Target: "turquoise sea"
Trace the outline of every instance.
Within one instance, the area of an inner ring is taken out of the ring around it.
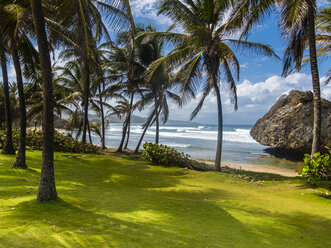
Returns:
[[[286,160],[274,158],[264,151],[266,147],[259,144],[251,137],[249,133],[252,127],[251,125],[224,125],[222,159],[225,162],[246,166],[255,165],[266,165],[290,168],[289,167],[295,168],[298,164]],[[173,125],[169,125],[160,126],[160,143],[172,147],[181,152],[188,154],[194,159],[214,160],[215,156],[217,140],[217,125],[209,125],[195,124],[185,125],[179,124]],[[122,124],[112,124],[107,127],[106,134],[106,143],[107,147],[118,147],[122,133]],[[130,140],[128,148],[135,149],[137,143],[143,131],[140,124],[132,124]],[[145,136],[144,142],[155,142],[155,127],[151,127],[147,132]],[[100,139],[97,135],[92,134],[94,144],[100,144]]]

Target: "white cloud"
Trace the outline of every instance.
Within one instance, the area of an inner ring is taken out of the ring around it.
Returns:
[[[248,63],[243,63],[245,64],[241,64],[240,67],[241,68],[247,68],[248,67]]]
[[[319,8],[323,8],[329,6],[331,2],[330,0],[318,0],[317,3],[317,5]]]
[[[253,124],[267,112],[276,102],[281,95],[287,94],[294,89],[304,91],[312,90],[312,83],[310,75],[299,73],[295,73],[285,78],[274,75],[261,82],[254,83],[248,80],[245,80],[241,83],[237,85],[239,110],[235,112],[226,91],[226,87],[222,87],[222,98],[223,106],[224,122],[228,124]],[[195,121],[205,123],[216,123],[217,117],[217,111],[216,98],[214,95],[210,95],[206,100],[203,108],[195,120]],[[188,120],[191,113],[197,104],[199,99],[195,99],[180,111],[174,106],[171,107],[171,118],[174,119]],[[321,78],[322,97],[331,100],[331,85],[327,86],[324,85],[325,78]]]
[[[133,15],[137,18],[145,18],[149,19],[154,22],[155,22],[160,25],[166,26],[167,27],[173,24],[172,20],[169,18],[163,15],[158,16],[157,13],[157,6],[159,1],[157,0],[133,0],[131,4],[131,7]]]

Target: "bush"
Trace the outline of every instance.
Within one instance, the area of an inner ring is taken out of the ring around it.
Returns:
[[[152,164],[157,165],[161,165],[169,167],[171,166],[184,167],[192,168],[193,166],[193,160],[191,160],[190,156],[179,152],[174,149],[164,145],[160,145],[151,143],[145,143],[143,147],[144,147],[145,151],[143,151],[143,154],[144,158],[151,162]]]
[[[62,134],[55,132],[54,135],[54,150],[58,152],[84,153],[98,153],[99,149],[97,146],[92,145],[88,143],[84,143],[73,138],[69,136],[66,136]],[[26,147],[36,150],[42,150],[43,142],[43,133],[40,131],[28,131],[26,138]],[[19,141],[19,131],[13,130],[13,141],[15,149],[18,149]],[[5,130],[0,130],[0,148],[2,148],[4,144],[6,132]]]
[[[319,153],[314,154],[313,159],[309,154],[305,154],[304,162],[304,166],[302,171],[300,174],[303,176],[307,178],[309,184],[315,186],[319,181],[323,180],[327,181],[331,180],[331,149],[329,148],[328,147],[329,152],[323,155]]]

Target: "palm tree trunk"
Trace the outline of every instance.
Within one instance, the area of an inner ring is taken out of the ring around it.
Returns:
[[[80,121],[79,126],[79,128],[76,135],[76,139],[77,141],[81,133],[82,126],[82,124],[83,126],[82,121]]]
[[[84,92],[84,112],[83,127],[82,142],[85,143],[86,143],[86,139],[88,122],[88,118],[89,100],[89,91],[90,87],[88,62],[87,59],[85,59],[83,65],[83,78],[85,87]]]
[[[37,201],[48,201],[57,199],[57,194],[55,185],[54,166],[54,127],[53,118],[54,100],[52,80],[52,70],[49,52],[49,47],[45,27],[45,23],[42,6],[42,0],[31,0],[31,7],[33,16],[33,20],[36,32],[39,51],[43,90],[43,141],[42,164],[41,174],[37,197]]]
[[[99,86],[99,97],[101,113],[102,130],[102,138],[101,143],[102,149],[105,149],[106,148],[105,141],[105,123],[104,108],[103,104],[102,93],[100,83]]]
[[[92,144],[93,145],[91,133],[89,122],[88,123],[88,131],[90,144]]]
[[[130,135],[131,123],[129,120],[127,132],[126,141],[124,148],[125,149],[127,149],[129,141]]]
[[[149,127],[151,121],[147,122],[149,123],[146,123],[141,137],[138,143],[134,152],[135,154],[138,153],[139,150],[142,142],[147,131]]]
[[[126,143],[124,147],[124,149],[127,149],[128,143],[129,143],[130,133],[132,112],[134,96],[134,92],[131,93],[130,107],[130,111],[128,115],[128,121],[127,134],[127,138]]]
[[[314,99],[314,114],[313,135],[313,139],[311,155],[313,155],[319,151],[321,143],[321,103],[319,74],[318,67],[316,51],[315,23],[315,18],[313,6],[309,5],[308,26],[309,45],[310,59],[311,70],[313,87]]]
[[[214,84],[214,88],[216,93],[218,110],[218,129],[217,148],[216,153],[215,166],[218,171],[221,171],[221,161],[222,151],[223,133],[223,122],[222,105],[220,91],[215,78]]]
[[[121,142],[119,147],[117,151],[118,152],[122,152],[125,139],[127,131],[128,125],[128,120],[127,118],[123,124],[123,129]]]
[[[21,67],[18,52],[16,46],[14,42],[14,47],[12,51],[12,57],[16,73],[17,84],[19,96],[20,108],[20,126],[19,147],[18,152],[15,160],[12,167],[14,168],[27,169],[26,160],[26,107],[24,93],[24,89],[22,75]]]
[[[157,98],[155,98],[155,104],[156,114],[155,118],[156,122],[156,134],[155,143],[158,144],[159,142],[159,112],[158,107]]]
[[[88,124],[88,112],[89,108],[90,86],[90,81],[89,74],[90,76],[89,59],[88,48],[89,44],[88,37],[88,32],[86,26],[87,26],[85,16],[86,7],[85,5],[85,1],[81,1],[79,2],[80,12],[79,24],[80,32],[79,36],[80,50],[80,55],[82,62],[83,69],[82,76],[84,84],[84,100],[83,98],[84,106],[84,112],[83,127],[82,142],[86,144],[86,139]]]
[[[3,83],[5,99],[5,108],[6,128],[6,136],[4,146],[2,152],[4,154],[11,154],[11,155],[15,154],[15,150],[13,145],[12,134],[12,123],[10,105],[9,83],[8,78],[7,65],[7,61],[4,50],[1,50],[0,53],[1,59],[1,63],[3,79]]]

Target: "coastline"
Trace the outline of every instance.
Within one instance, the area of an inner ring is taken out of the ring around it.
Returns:
[[[300,175],[293,169],[288,169],[274,166],[262,165],[256,165],[258,164],[250,165],[245,165],[226,162],[222,162],[222,167],[227,167],[231,169],[246,171],[262,173],[267,173],[280,175],[286,177],[296,177]],[[210,160],[200,159],[194,159],[198,162],[203,163],[209,165],[213,165],[214,161]],[[116,152],[116,148],[110,147],[109,147],[105,150],[108,152]],[[60,133],[65,132],[67,132],[67,130],[59,128],[55,128],[56,131]],[[36,129],[38,131],[39,131],[43,128],[39,125]],[[26,129],[29,130],[36,130],[35,129],[35,127],[30,127]],[[132,153],[130,149],[126,150],[130,153]]]
[[[255,172],[262,173],[267,173],[280,175],[286,177],[297,177],[300,175],[295,171],[290,169],[286,169],[275,167],[263,165],[250,165],[248,166],[230,163],[225,162],[227,163],[222,163],[222,167],[227,167],[233,169],[245,171]],[[209,165],[213,165],[214,163],[213,161],[203,160],[198,159],[196,161],[204,163]]]

